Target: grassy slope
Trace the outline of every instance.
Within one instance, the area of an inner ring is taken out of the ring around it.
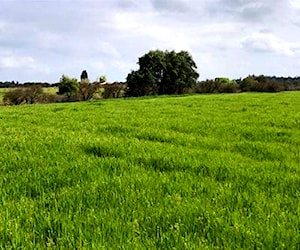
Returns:
[[[29,248],[37,247],[116,249],[122,246],[126,249],[172,249],[214,249],[218,247],[228,249],[252,249],[256,248],[273,249],[299,249],[300,208],[299,204],[300,188],[300,92],[287,92],[275,94],[259,94],[209,95],[145,99],[109,100],[100,102],[38,105],[14,107],[1,107],[0,116],[0,247]]]

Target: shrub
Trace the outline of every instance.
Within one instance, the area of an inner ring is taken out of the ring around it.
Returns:
[[[219,88],[220,83],[217,82],[213,80],[205,80],[207,81],[202,81],[197,83],[196,86],[196,93],[216,93]]]
[[[111,84],[107,84],[103,85],[104,90],[102,96],[107,99],[108,98],[118,98],[123,97],[124,94],[126,90],[126,85],[121,83],[115,82]]]
[[[234,81],[227,78],[217,78],[214,80],[208,80],[200,82],[197,83],[195,92],[198,93],[233,93],[240,92],[240,86]]]
[[[86,101],[92,99],[94,95],[98,89],[99,88],[99,84],[89,83],[91,82],[87,79],[82,79],[79,85],[78,94],[79,100]]]
[[[246,91],[265,92],[276,92],[283,91],[288,89],[289,88],[282,83],[271,79],[262,75],[260,76],[249,76],[243,79],[240,84],[242,91]]]
[[[14,105],[27,104],[31,104],[40,102],[44,102],[43,101],[45,97],[42,86],[38,85],[31,85],[33,86],[22,88],[16,88],[4,94],[3,100],[5,104]]]
[[[65,95],[68,97],[69,101],[75,101],[77,98],[77,91],[78,93],[79,84],[76,78],[71,78],[67,76],[63,75],[60,80],[60,81],[58,85],[59,89],[58,94],[61,95]]]
[[[3,100],[4,104],[13,105],[17,105],[21,104],[25,102],[24,93],[24,92],[22,88],[17,88],[15,89],[14,89],[5,93],[3,97]]]

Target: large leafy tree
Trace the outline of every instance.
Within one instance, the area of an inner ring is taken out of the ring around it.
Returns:
[[[196,71],[197,67],[191,55],[186,51],[177,52],[173,51],[164,51],[156,50],[149,52],[140,58],[139,59],[138,63],[140,67],[137,71],[132,71],[127,77],[128,91],[127,95],[132,96],[155,95],[171,94],[182,94],[185,90],[194,87],[199,76],[198,72]]]

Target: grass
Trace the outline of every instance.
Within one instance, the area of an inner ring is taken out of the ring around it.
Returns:
[[[300,249],[300,101],[300,92],[283,92],[274,94],[261,94],[255,93],[130,99],[95,102],[13,106],[0,108],[0,247],[7,249],[51,248],[56,249],[272,249]]]

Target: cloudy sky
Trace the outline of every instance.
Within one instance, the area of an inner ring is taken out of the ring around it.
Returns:
[[[92,81],[101,75],[106,75],[109,81],[124,81],[128,73],[138,67],[136,63],[139,57],[153,49],[170,50],[188,50],[192,55],[198,67],[201,79],[220,77],[240,78],[252,74],[259,74],[283,76],[300,76],[300,0],[109,0],[0,0],[0,81],[13,80],[22,82],[29,81],[40,81],[57,82],[62,74],[79,78],[82,70],[86,69]]]

